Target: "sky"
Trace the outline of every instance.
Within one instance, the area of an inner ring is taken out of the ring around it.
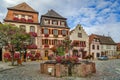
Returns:
[[[7,13],[7,9],[8,7],[12,7],[23,2],[25,2],[29,5],[34,9],[39,12],[39,18],[40,20],[40,16],[46,13],[47,13],[48,10],[52,9],[54,10],[61,15],[67,19],[68,26],[69,26],[71,30],[75,28],[78,25],[76,24],[81,24],[81,25],[89,36],[91,34],[95,34],[107,36],[113,37],[111,38],[116,42],[120,42],[120,0],[0,0],[0,21],[3,22],[3,20],[5,17]]]

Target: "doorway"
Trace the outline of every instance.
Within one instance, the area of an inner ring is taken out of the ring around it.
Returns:
[[[0,48],[0,61],[2,61],[2,48]]]

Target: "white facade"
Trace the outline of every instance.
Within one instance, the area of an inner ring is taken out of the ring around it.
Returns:
[[[85,46],[75,46],[71,49],[74,50],[74,49],[78,50],[78,54],[82,55],[81,56],[81,58],[83,54],[82,53],[80,50],[83,49],[85,51],[86,51],[85,57],[87,54],[88,56],[89,50],[89,38],[87,34],[83,28],[84,27],[80,27],[82,26],[78,24],[75,29],[71,31],[70,36],[70,40],[72,40],[72,42],[76,41],[81,42],[85,42]],[[73,51],[71,51],[71,54],[73,54]],[[79,34],[80,34],[80,35],[79,36]],[[78,43],[78,45],[79,45],[79,44]]]
[[[93,57],[95,59],[100,56],[101,56],[101,47],[100,43],[98,39],[93,39],[93,40],[90,45],[90,53]],[[93,47],[94,45],[94,49]]]

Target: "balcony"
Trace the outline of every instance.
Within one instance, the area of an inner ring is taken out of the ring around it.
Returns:
[[[28,49],[37,49],[37,45],[33,44],[29,45],[28,44]]]
[[[33,32],[30,32],[29,34],[34,37],[37,37],[37,33]]]
[[[44,34],[44,37],[49,37],[49,34]]]

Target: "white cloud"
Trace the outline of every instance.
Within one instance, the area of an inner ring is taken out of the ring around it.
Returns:
[[[120,36],[120,34],[118,30],[120,30],[119,25],[120,25],[120,21],[116,22],[117,17],[115,16],[120,16],[112,12],[119,11],[120,11],[120,9],[119,5],[120,5],[117,0],[113,3],[109,1],[99,0],[67,0],[2,0],[0,1],[2,4],[0,6],[0,11],[3,11],[1,12],[0,13],[0,21],[5,18],[7,11],[6,7],[11,7],[23,2],[25,2],[29,4],[32,8],[38,11],[40,16],[39,15],[39,19],[41,15],[46,13],[49,9],[53,9],[57,12],[64,17],[68,18],[68,23],[71,28],[75,27],[78,24],[80,24],[85,28],[86,32],[90,34],[91,33],[103,34],[107,35],[109,31],[110,33],[110,34],[115,40],[116,41],[120,41],[117,37]]]

